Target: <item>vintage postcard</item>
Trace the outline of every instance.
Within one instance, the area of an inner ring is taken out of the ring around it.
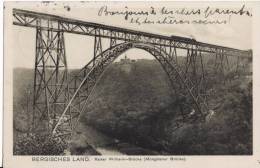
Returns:
[[[200,168],[204,167],[243,168],[247,167],[254,168],[260,167],[260,157],[259,102],[259,55],[260,3],[236,1],[230,2],[205,1],[201,2],[175,1],[115,1],[111,2],[85,1],[72,2],[64,1],[52,1],[32,2],[5,2],[4,7],[4,156],[3,164],[5,168],[30,167],[37,168],[58,167],[62,168],[75,167],[81,168],[164,167],[185,167]]]

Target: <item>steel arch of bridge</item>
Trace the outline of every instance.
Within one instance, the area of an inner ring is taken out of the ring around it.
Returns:
[[[252,52],[248,50],[241,50],[199,42],[193,39],[176,36],[165,36],[110,26],[70,19],[53,15],[15,9],[13,11],[14,25],[36,28],[36,45],[35,62],[34,85],[34,97],[33,102],[34,112],[33,123],[35,131],[45,131],[59,137],[71,135],[80,115],[84,110],[88,98],[96,84],[107,67],[122,53],[132,48],[138,48],[147,51],[157,59],[166,73],[172,86],[176,90],[176,94],[181,97],[188,97],[191,103],[189,108],[195,109],[198,117],[203,120],[209,109],[207,101],[207,94],[205,91],[205,72],[202,54],[206,54],[215,59],[215,67],[217,74],[224,76],[225,71],[229,71],[235,68],[230,65],[230,57],[237,59],[236,70],[241,67],[240,63],[242,59],[252,59]],[[85,66],[80,71],[77,75],[71,78],[68,72],[66,57],[65,46],[64,33],[71,33],[92,36],[94,37],[94,52],[93,59]],[[179,66],[177,49],[181,49],[186,51],[186,60],[183,67]],[[110,39],[110,44],[106,50],[102,44],[102,39]]]
[[[185,79],[182,71],[179,67],[174,60],[168,59],[172,57],[165,51],[161,48],[150,44],[138,43],[130,43],[126,42],[114,46],[109,48],[105,51],[101,53],[94,59],[89,62],[71,82],[72,85],[69,86],[69,90],[73,90],[70,94],[72,95],[66,107],[55,125],[52,133],[57,136],[62,136],[67,135],[72,133],[78,121],[80,115],[84,110],[86,106],[88,98],[91,93],[96,85],[96,84],[107,67],[119,56],[123,53],[132,48],[138,48],[146,51],[153,55],[156,59],[161,65],[169,78],[171,84],[176,83],[180,83],[183,88],[178,88],[180,92],[177,94],[185,96],[190,96],[192,100],[192,106],[199,113],[200,117],[204,117],[208,110],[206,103],[205,97],[202,96],[201,91],[195,91],[196,87],[194,83],[188,78]],[[73,85],[74,81],[78,81],[76,85]]]

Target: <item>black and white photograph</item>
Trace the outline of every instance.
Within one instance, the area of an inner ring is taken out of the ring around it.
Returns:
[[[186,160],[190,157],[219,156],[223,157],[227,156],[254,157],[254,142],[253,121],[255,116],[253,114],[253,64],[255,53],[254,35],[255,25],[252,4],[244,2],[182,2],[164,1],[112,2],[96,2],[80,1],[76,2],[58,1],[49,1],[35,2],[5,2],[5,36],[8,47],[5,56],[5,86],[8,90],[7,103],[8,122],[8,150],[13,157],[31,157],[32,162],[40,156],[47,158],[52,156],[73,157],[94,156],[98,158],[102,156],[127,157],[135,156],[158,157],[166,158],[170,156]]]

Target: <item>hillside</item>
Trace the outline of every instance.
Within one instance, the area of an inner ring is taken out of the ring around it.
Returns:
[[[116,65],[107,70],[98,84],[90,100],[87,108],[81,119],[83,123],[91,125],[107,134],[144,147],[154,149],[160,151],[166,151],[172,154],[250,154],[252,151],[252,132],[251,128],[252,102],[252,89],[251,82],[244,78],[234,80],[225,86],[221,84],[215,87],[216,94],[210,98],[210,102],[216,105],[216,111],[218,112],[211,121],[203,124],[186,124],[182,128],[175,130],[175,118],[180,115],[180,110],[176,98],[168,84],[168,80],[165,73],[156,61],[151,61],[146,60],[130,64],[131,69],[126,72],[123,65]]]
[[[180,109],[178,99],[168,84],[168,80],[166,75],[158,62],[154,60],[142,60],[126,64],[113,63],[105,72],[98,83],[88,102],[87,108],[80,118],[80,122],[92,127],[109,136],[135,145],[164,153],[178,155],[183,154],[187,155],[192,154],[200,155],[223,154],[252,154],[252,83],[251,79],[246,77],[236,78],[225,85],[219,84],[215,84],[215,94],[209,98],[210,103],[216,105],[215,109],[216,113],[212,119],[205,123],[198,124],[194,123],[186,124],[182,127],[178,129],[175,128],[175,120],[180,114]],[[33,78],[33,69],[14,69],[14,124],[20,131],[24,131],[28,130],[28,122],[32,116],[26,113],[26,89]],[[214,79],[219,77],[216,75],[211,75],[207,83],[214,83]],[[209,65],[205,68],[209,71],[212,70],[212,66]],[[32,99],[32,95],[30,96],[30,104]]]

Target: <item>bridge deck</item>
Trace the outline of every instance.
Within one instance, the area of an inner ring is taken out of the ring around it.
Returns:
[[[112,26],[90,22],[67,18],[55,15],[36,12],[18,9],[13,9],[14,22],[12,23],[15,25],[30,27],[45,29],[46,30],[61,31],[78,34],[94,36],[100,36],[106,38],[111,38],[119,40],[129,41],[136,42],[141,42],[164,46],[170,47],[174,47],[184,49],[197,49],[198,51],[214,53],[220,52],[227,55],[232,56],[251,57],[250,51],[246,50],[242,50],[211,44],[200,42],[193,39],[177,36],[167,36],[128,29]]]

